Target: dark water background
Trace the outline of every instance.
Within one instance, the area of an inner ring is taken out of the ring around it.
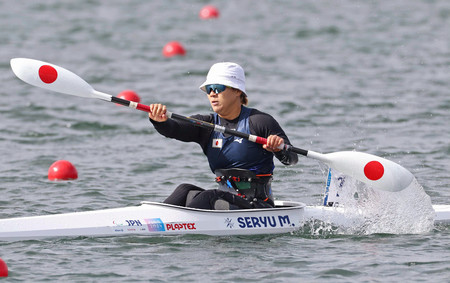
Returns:
[[[450,2],[442,0],[384,1],[214,1],[221,14],[219,19],[208,21],[199,20],[198,13],[208,1],[31,1],[0,1],[0,74],[2,102],[0,106],[0,166],[1,218],[88,210],[136,205],[142,200],[161,201],[181,182],[193,183],[206,188],[213,187],[212,175],[198,146],[165,139],[156,133],[143,113],[95,100],[53,93],[27,85],[15,78],[9,66],[10,58],[25,57],[51,62],[75,72],[99,90],[114,95],[127,88],[139,93],[143,103],[163,102],[174,112],[186,115],[210,112],[207,100],[198,88],[212,64],[219,61],[234,61],[245,67],[250,105],[273,115],[284,128],[295,146],[321,152],[357,150],[388,158],[410,169],[435,204],[449,204],[450,104]],[[268,282],[447,282],[450,275],[450,234],[447,226],[439,226],[426,233],[416,234],[332,235],[314,235],[307,233],[292,235],[245,237],[210,237],[198,236],[162,237],[86,238],[0,243],[0,256],[9,266],[10,275],[7,281],[140,282],[245,282],[249,281]],[[280,199],[291,199],[317,206],[321,201],[325,177],[324,169],[314,160],[302,158],[299,165],[288,168],[276,163],[275,195]],[[78,169],[79,179],[71,182],[49,182],[46,171],[53,162],[61,159],[70,160]],[[163,58],[161,48],[171,40],[180,41],[188,51],[185,57]]]

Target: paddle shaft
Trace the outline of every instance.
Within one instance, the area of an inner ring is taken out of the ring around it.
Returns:
[[[198,126],[206,128],[213,129],[214,131],[223,133],[235,136],[241,138],[263,145],[267,143],[267,139],[257,136],[240,132],[235,130],[229,129],[219,125],[192,118],[169,112],[168,117],[179,120],[190,122]],[[298,148],[288,145],[284,145],[285,148],[295,153],[307,156],[308,151],[303,149]]]
[[[167,117],[177,120],[188,122],[200,127],[211,129],[215,131],[245,139],[263,145],[267,143],[267,139],[262,137],[257,136],[240,132],[235,130],[229,129],[222,126],[204,121],[170,112],[166,112]],[[149,106],[134,102],[124,99],[112,96],[110,101],[118,104],[139,110],[146,112],[151,112]],[[306,156],[308,155],[308,151],[303,149],[297,148],[289,145],[285,145],[286,148],[289,148],[290,151],[298,154]]]

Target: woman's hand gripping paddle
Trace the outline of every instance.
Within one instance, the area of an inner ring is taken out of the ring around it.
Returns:
[[[365,153],[350,151],[346,151],[324,154],[289,146],[289,150],[298,154],[321,161],[325,163],[332,168],[363,182],[376,189],[393,192],[400,191],[408,187],[413,182],[413,176],[408,170],[396,163],[380,157]],[[116,103],[146,112],[150,112],[149,106],[116,97],[94,90],[92,86],[75,74],[61,67],[41,61],[24,58],[15,58],[11,60],[11,67],[16,76],[25,82],[32,85],[57,92],[81,97],[94,98]],[[169,112],[166,112],[167,116],[174,119],[186,121],[201,127],[209,128],[215,131],[221,132],[250,140],[250,141],[262,144],[266,144],[266,139],[224,128],[224,127],[203,121]]]

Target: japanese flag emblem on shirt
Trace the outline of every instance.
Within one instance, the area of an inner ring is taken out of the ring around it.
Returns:
[[[221,139],[213,139],[212,142],[212,147],[215,148],[222,148],[223,140]]]

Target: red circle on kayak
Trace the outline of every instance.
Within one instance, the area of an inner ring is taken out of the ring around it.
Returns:
[[[58,74],[55,68],[51,66],[47,65],[44,65],[39,68],[39,76],[41,80],[45,83],[50,84],[56,81]]]
[[[367,178],[374,181],[377,180],[379,180],[384,174],[384,168],[382,164],[380,162],[376,161],[372,161],[368,163],[367,163],[365,167],[364,168],[364,173]]]

